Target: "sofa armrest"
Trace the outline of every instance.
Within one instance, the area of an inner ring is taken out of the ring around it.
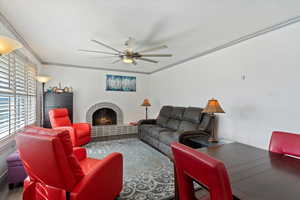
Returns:
[[[79,147],[74,147],[73,150],[73,152],[76,158],[80,161],[85,159],[86,157],[87,159],[87,153],[85,148]]]
[[[118,153],[112,153],[96,164],[96,166],[92,168],[92,170],[85,175],[82,180],[78,183],[70,194],[71,200],[101,199],[105,200],[108,199],[114,199],[121,192],[123,183],[123,159],[122,154]]]
[[[148,119],[146,120],[142,120],[138,121],[138,126],[145,124],[156,124],[156,121],[158,120],[154,119]]]
[[[206,136],[210,135],[210,134],[204,131],[199,130],[196,130],[192,131],[182,131],[179,138],[179,142],[182,143],[183,143],[185,139],[193,137],[202,136]]]
[[[84,129],[90,132],[91,130],[91,125],[88,123],[74,123],[73,126],[76,130],[76,128],[83,129]]]
[[[52,128],[55,130],[67,130],[69,133],[73,146],[76,146],[77,142],[77,136],[76,129],[74,127],[70,126],[64,126],[60,127]]]

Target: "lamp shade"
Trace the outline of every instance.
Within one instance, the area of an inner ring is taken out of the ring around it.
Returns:
[[[202,112],[205,113],[225,113],[223,109],[221,107],[219,103],[216,99],[213,98],[209,100],[207,104],[207,105]]]
[[[142,102],[141,106],[151,106],[151,105],[148,99],[144,99],[143,104]]]
[[[0,36],[0,56],[11,53],[11,52],[15,50],[24,47],[19,42],[10,38],[2,36]]]
[[[49,76],[45,76],[39,75],[41,76],[36,76],[36,80],[41,83],[47,83],[50,79],[51,81],[51,77]]]

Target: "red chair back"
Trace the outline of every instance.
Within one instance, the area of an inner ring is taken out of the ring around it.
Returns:
[[[269,147],[269,151],[274,153],[290,155],[300,157],[300,135],[298,134],[289,133],[285,132],[274,131],[272,134],[272,135]]]
[[[77,159],[74,155],[71,141],[68,132],[42,128],[38,127],[28,127],[17,135],[16,138],[17,147],[20,153],[21,159],[28,174],[30,179],[42,184],[63,189],[70,192],[74,186],[83,178],[84,174]]]
[[[65,108],[58,108],[56,109],[51,109],[49,112],[49,116],[52,128],[60,127],[65,126],[72,126],[72,124],[69,117],[68,112],[69,111]]]
[[[194,194],[194,190],[193,181],[199,182],[202,186],[206,187],[210,194],[210,200],[232,200],[233,198],[230,184],[227,172],[223,163],[210,157],[207,155],[184,145],[178,143],[174,143],[171,145],[175,164],[179,194],[180,200],[196,200]]]

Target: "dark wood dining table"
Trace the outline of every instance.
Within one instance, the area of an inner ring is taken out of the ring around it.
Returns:
[[[272,153],[268,151],[243,144],[234,142],[232,143],[214,146],[198,149],[198,150],[207,154],[223,162],[227,168],[234,196],[242,200],[300,200],[300,159],[278,154]]]

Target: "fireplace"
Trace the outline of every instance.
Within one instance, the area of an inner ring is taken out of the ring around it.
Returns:
[[[124,123],[123,119],[124,119],[122,110],[119,106],[113,103],[109,102],[100,102],[90,106],[86,113],[86,121],[92,125],[92,138],[99,138],[97,139],[113,136],[128,135],[133,134],[137,134],[137,126],[132,126]]]
[[[92,124],[93,126],[104,125],[113,125],[117,124],[117,115],[115,111],[113,109],[109,108],[101,108],[97,110],[93,113],[92,120]]]
[[[86,116],[86,121],[96,127],[96,126],[107,125],[122,125],[123,123],[123,113],[120,107],[119,107],[115,104],[108,102],[103,102],[92,105],[87,111]]]

